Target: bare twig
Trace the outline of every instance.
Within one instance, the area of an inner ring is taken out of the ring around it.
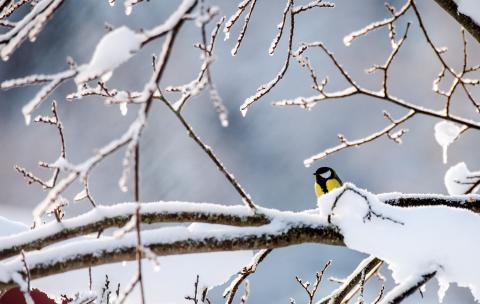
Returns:
[[[207,145],[199,138],[185,119],[179,110],[176,109],[161,95],[159,99],[164,103],[177,118],[181,123],[187,131],[189,135],[197,144],[207,155],[213,162],[216,166],[223,174],[228,181],[239,194],[242,198],[244,202],[247,206],[255,211],[256,207],[251,198],[245,191],[236,179],[226,168],[214,153],[212,149]]]
[[[226,304],[230,304],[233,303],[234,298],[237,291],[242,282],[246,280],[250,274],[255,273],[258,266],[272,250],[270,249],[263,249],[258,252],[253,258],[251,262],[240,271],[237,276],[223,292],[223,297],[226,298]]]
[[[194,283],[194,295],[193,297],[189,296],[185,296],[185,299],[188,300],[193,301],[194,304],[198,304],[198,292],[199,280],[199,276],[197,273],[196,279]]]
[[[314,162],[323,158],[331,154],[342,150],[348,148],[353,147],[357,147],[372,141],[384,135],[388,135],[392,130],[400,125],[415,115],[417,113],[413,110],[412,110],[401,118],[392,122],[392,123],[380,131],[373,133],[370,135],[357,140],[351,141],[347,140],[343,135],[339,135],[341,143],[334,147],[324,150],[324,151],[309,158],[304,161],[305,166],[310,166]]]
[[[296,275],[295,279],[308,295],[308,304],[313,304],[314,299],[316,295],[317,291],[326,270],[331,264],[332,260],[328,261],[327,262],[321,270],[315,274],[315,281],[312,287],[310,283],[311,282],[304,282],[297,276]]]

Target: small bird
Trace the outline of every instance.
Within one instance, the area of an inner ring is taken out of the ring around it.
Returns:
[[[327,193],[333,190],[333,189],[341,187],[343,184],[342,182],[334,170],[328,167],[322,167],[317,169],[313,175],[315,176],[315,182],[314,187],[317,198],[318,198]]]

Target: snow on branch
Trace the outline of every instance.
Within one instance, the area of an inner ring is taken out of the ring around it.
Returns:
[[[470,171],[467,166],[464,162],[461,162],[449,168],[445,174],[444,179],[445,185],[449,194],[452,195],[458,195],[465,194],[474,193],[480,185],[480,171]]]
[[[172,223],[191,222],[201,222],[235,226],[208,231],[202,231],[180,226],[141,231],[142,247],[158,256],[189,253],[257,249],[270,249],[305,243],[315,243],[346,246],[351,249],[370,254],[378,259],[365,260],[338,291],[344,296],[356,291],[354,282],[358,281],[358,273],[362,269],[371,269],[362,273],[363,280],[372,275],[382,259],[392,268],[394,280],[401,286],[410,286],[411,275],[417,273],[429,274],[434,272],[445,290],[451,282],[470,288],[475,298],[479,298],[480,284],[476,275],[480,269],[476,253],[471,247],[475,242],[475,236],[464,232],[480,230],[478,207],[480,200],[476,195],[452,196],[403,194],[395,193],[374,195],[349,183],[321,197],[318,202],[318,209],[299,212],[281,211],[257,207],[255,214],[248,206],[224,206],[202,203],[163,202],[137,205],[133,202],[110,207],[98,207],[86,214],[59,223],[50,223],[36,229],[0,239],[3,257],[10,257],[23,248],[43,248],[38,251],[27,252],[24,259],[32,279],[84,267],[135,259],[138,248],[136,231],[125,232],[120,238],[103,236],[98,239],[87,239],[75,240],[63,245],[58,243],[66,239],[125,224],[140,209],[142,223],[168,222]],[[24,275],[24,261],[19,257],[4,261],[0,270],[0,287],[15,286],[15,273]],[[247,271],[243,276],[252,272]]]
[[[137,207],[137,203],[124,203],[111,206],[99,206],[79,216],[59,222],[53,221],[28,231],[13,236],[0,237],[0,260],[19,254],[21,249],[28,250],[40,249],[57,242],[80,236],[99,232],[112,227],[121,227],[127,224],[135,213]],[[140,204],[141,214],[141,221],[146,224],[172,222],[198,222],[239,226],[258,226],[270,222],[264,214],[255,214],[248,208],[237,206],[230,207],[212,204],[203,203],[171,202],[157,202]]]
[[[64,0],[42,0],[40,1],[34,2],[34,5],[30,12],[19,21],[12,24],[13,27],[7,32],[0,35],[0,56],[4,61],[8,60],[12,53],[20,46],[22,42],[28,38],[34,42],[38,35],[48,21],[64,2]],[[0,19],[3,19],[5,15],[13,13],[18,7],[11,7],[11,12],[1,11],[3,16]],[[10,5],[9,1],[5,1],[1,4],[0,8],[6,7]]]
[[[343,41],[346,46],[350,45],[353,40],[357,38],[365,35],[373,31],[393,23],[399,18],[407,12],[413,2],[412,0],[408,0],[402,8],[397,12],[393,12],[392,17],[385,19],[381,21],[374,22],[368,25],[363,28],[352,33],[344,37]]]
[[[324,220],[315,215],[309,214],[263,210],[266,215],[272,218],[271,223],[257,227],[243,227],[231,228],[225,231],[220,230],[210,231],[197,231],[184,227],[171,227],[142,231],[142,242],[143,246],[159,256],[191,253],[253,249],[274,248],[309,242],[322,243],[334,245],[343,245],[342,238],[334,226],[324,224]],[[86,265],[92,266],[135,259],[137,245],[135,232],[129,232],[119,239],[110,237],[82,240],[37,251],[26,253],[30,274],[32,279],[76,269],[82,268]],[[0,288],[16,285],[11,276],[16,273],[23,273],[23,262],[16,258],[1,265],[0,272]]]
[[[464,117],[453,115],[450,110],[453,96],[457,90],[462,89],[467,94],[467,99],[478,112],[479,105],[471,91],[480,84],[480,80],[472,79],[467,76],[478,71],[480,66],[469,64],[467,41],[464,31],[461,31],[463,42],[463,61],[461,70],[457,71],[449,65],[442,55],[446,51],[436,47],[429,35],[419,11],[414,2],[409,0],[397,13],[391,5],[386,6],[392,17],[383,21],[372,24],[350,35],[346,39],[350,41],[358,37],[366,35],[378,28],[387,27],[392,50],[385,63],[381,65],[375,65],[367,70],[367,74],[379,71],[383,72],[381,90],[375,91],[360,85],[341,64],[334,54],[321,42],[303,43],[292,55],[308,72],[313,83],[312,88],[319,94],[311,97],[299,97],[272,102],[274,106],[299,106],[307,110],[312,109],[316,104],[325,100],[332,100],[345,98],[355,95],[362,95],[385,101],[406,109],[410,112],[396,121],[386,111],[384,115],[392,123],[384,129],[354,141],[349,141],[343,135],[339,135],[340,144],[315,155],[305,160],[304,165],[309,166],[314,162],[331,154],[350,147],[355,147],[372,141],[384,135],[397,143],[401,143],[401,138],[408,130],[402,129],[392,133],[394,128],[405,123],[418,114],[429,116],[441,119],[440,124],[449,126],[445,132],[435,132],[437,137],[444,150],[444,160],[446,160],[446,148],[463,133],[470,129],[480,130],[480,124],[476,121]],[[444,109],[440,111],[420,106],[392,95],[389,91],[389,70],[397,57],[400,49],[405,43],[410,26],[408,22],[404,35],[397,42],[396,37],[395,22],[410,9],[414,11],[418,24],[427,43],[440,63],[442,69],[440,74],[433,82],[433,91],[445,98]],[[326,87],[328,83],[327,77],[321,83],[308,58],[302,54],[313,48],[318,48],[328,57],[349,85],[343,90],[332,92],[327,92]],[[449,90],[445,92],[438,89],[438,85],[444,79],[445,73],[449,73],[454,78]]]
[[[286,58],[280,70],[272,80],[258,87],[256,93],[246,99],[240,107],[240,111],[244,117],[251,105],[270,92],[284,77],[289,67],[293,51],[293,44],[295,25],[295,17],[300,14],[317,7],[328,8],[335,7],[332,3],[320,1],[314,1],[307,5],[297,7],[293,5],[293,0],[287,0],[287,3],[282,15],[282,21],[277,25],[278,31],[273,40],[269,50],[269,55],[273,54],[283,34],[285,26],[287,15],[290,16],[289,28],[287,42],[287,51]],[[242,40],[251,14],[255,3],[253,0],[250,12],[245,19],[245,24],[240,34],[235,47],[232,51],[233,56],[238,50],[238,48]],[[225,30],[226,36],[229,32],[230,27],[236,21],[241,13],[240,4],[238,14],[233,16],[227,23]],[[246,5],[252,1],[245,1],[241,3]],[[233,18],[235,16],[237,19]]]
[[[378,304],[397,304],[403,301],[407,297],[411,295],[425,284],[432,278],[435,276],[436,272],[434,271],[429,273],[413,276],[406,281],[398,285],[392,290],[388,293],[386,295]]]
[[[480,43],[480,15],[478,6],[478,2],[474,0],[462,0],[459,4],[459,1],[449,0],[435,0],[435,2],[454,18],[460,25],[464,28]],[[473,6],[469,7],[467,3],[469,3]],[[466,2],[465,4],[462,2]]]
[[[8,89],[21,86],[48,82],[36,95],[35,97],[24,106],[22,111],[25,117],[26,123],[29,124],[32,113],[48,96],[54,89],[67,80],[74,78],[80,92],[85,89],[88,89],[87,82],[100,78],[105,82],[111,77],[114,70],[119,66],[127,61],[133,56],[146,44],[174,30],[178,25],[183,23],[185,14],[191,11],[198,1],[194,0],[184,0],[173,14],[161,25],[151,30],[136,32],[124,26],[115,29],[107,33],[98,43],[90,61],[86,64],[78,65],[72,62],[70,64],[70,69],[62,72],[50,75],[33,75],[22,78],[4,81],[1,85],[1,89]],[[43,0],[35,6],[31,13],[37,8],[37,10],[51,2],[53,3],[64,2],[56,0]],[[74,95],[78,97],[89,94],[82,94],[78,93]],[[2,40],[2,35],[0,35],[0,48]],[[0,49],[0,55],[4,49]]]
[[[145,121],[144,106],[139,111],[137,118],[132,123],[124,134],[119,138],[112,141],[98,150],[93,156],[77,165],[69,163],[65,158],[61,157],[54,163],[44,165],[47,167],[61,170],[68,173],[68,175],[59,180],[55,186],[50,189],[47,195],[41,203],[34,209],[33,213],[35,224],[41,224],[41,219],[44,214],[51,209],[52,205],[55,205],[61,194],[76,180],[80,177],[84,187],[82,193],[84,192],[88,195],[88,177],[92,169],[101,161],[124,146],[137,141],[145,125]]]
[[[379,269],[382,265],[383,261],[377,258],[370,256],[362,261],[358,266],[348,277],[343,280],[341,285],[326,297],[315,303],[318,304],[341,303],[347,303],[359,290],[361,285],[361,280],[368,281],[370,277],[374,275]]]
[[[305,160],[304,161],[304,165],[307,167],[311,166],[314,162],[323,158],[329,155],[350,147],[357,147],[372,141],[384,135],[388,135],[391,139],[394,136],[390,132],[398,126],[406,121],[415,115],[415,111],[411,110],[411,111],[401,118],[397,120],[392,120],[392,123],[386,127],[382,130],[360,139],[352,141],[347,140],[343,135],[339,134],[340,144],[334,147],[327,149],[322,152],[315,155]]]

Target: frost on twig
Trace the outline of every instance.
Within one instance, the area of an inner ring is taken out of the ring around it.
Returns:
[[[217,14],[215,10],[209,9],[205,12],[201,11],[206,17],[198,16],[202,34],[202,43],[196,44],[196,47],[202,51],[202,56],[203,62],[197,77],[189,83],[181,86],[171,86],[166,88],[166,91],[175,92],[180,92],[181,96],[178,101],[175,102],[173,106],[176,111],[181,111],[183,107],[189,98],[199,94],[204,89],[208,86],[209,88],[212,102],[219,115],[222,126],[228,126],[228,116],[227,111],[217,91],[213,82],[210,70],[210,66],[213,60],[213,48],[220,28],[224,21],[224,17],[219,20],[210,34],[210,41],[207,43],[206,30],[206,26],[211,19]]]
[[[379,131],[363,138],[351,141],[347,140],[343,135],[339,135],[340,144],[334,147],[326,149],[322,152],[315,155],[305,160],[304,161],[304,165],[308,167],[314,162],[323,158],[331,154],[342,150],[347,148],[356,147],[370,142],[382,136],[387,135],[395,141],[399,142],[401,135],[405,132],[399,133],[395,133],[391,134],[390,132],[394,129],[408,120],[415,115],[416,112],[412,110],[404,116],[397,120],[391,120],[391,124]]]
[[[287,53],[286,58],[280,70],[272,80],[258,87],[256,93],[246,99],[240,107],[240,110],[243,116],[245,116],[250,106],[267,94],[283,79],[289,67],[293,51],[293,42],[295,26],[295,17],[300,14],[316,7],[334,7],[331,3],[320,1],[314,1],[307,5],[296,7],[293,0],[287,0],[287,3],[282,15],[282,20],[278,26],[279,31],[273,40],[270,48],[269,53],[273,54],[284,31],[285,23],[288,14],[290,16],[289,31],[287,45]],[[242,32],[238,39],[241,43]]]
[[[368,25],[361,29],[351,33],[343,38],[343,41],[345,45],[349,46],[353,40],[359,37],[364,36],[369,33],[385,26],[392,26],[392,24],[409,10],[413,1],[411,0],[407,0],[403,7],[397,12],[393,11],[391,6],[387,6],[390,12],[393,16],[389,18],[385,19],[381,21],[374,22]]]
[[[78,98],[87,95],[102,95],[106,93],[101,90],[92,91],[84,85],[88,82],[100,78],[105,82],[111,77],[114,70],[119,66],[127,61],[146,44],[166,34],[175,29],[179,24],[183,22],[183,17],[193,8],[196,3],[194,0],[183,0],[175,12],[162,24],[150,30],[137,33],[125,26],[120,27],[109,32],[100,40],[90,61],[86,64],[80,65],[70,64],[70,69],[62,72],[50,75],[33,75],[22,78],[5,81],[1,84],[1,89],[8,89],[21,86],[48,82],[22,110],[27,124],[30,122],[32,113],[36,108],[38,108],[48,95],[54,91],[58,86],[67,80],[74,78],[77,84],[77,93],[71,94],[70,98]],[[43,0],[34,7],[46,4],[50,2],[55,3],[63,1],[55,0]],[[0,35],[0,48],[1,46],[1,39],[2,35]],[[113,97],[117,92],[108,97]]]
[[[96,154],[78,165],[74,165],[64,161],[55,163],[50,165],[51,167],[59,169],[68,173],[65,177],[59,180],[55,186],[50,189],[47,195],[41,203],[34,209],[33,214],[36,225],[41,223],[41,218],[54,202],[58,199],[62,192],[66,190],[74,181],[80,178],[84,181],[84,185],[87,185],[86,181],[92,169],[101,161],[106,157],[115,152],[122,147],[133,141],[138,140],[140,134],[145,124],[145,118],[143,109],[141,109],[138,116],[125,133],[119,138],[112,141],[97,151]]]
[[[0,56],[3,60],[7,61],[14,51],[20,46],[22,42],[28,38],[31,42],[35,41],[40,32],[53,15],[60,7],[63,4],[64,0],[42,0],[33,2],[33,6],[29,13],[24,16],[20,21],[16,22],[10,30],[0,35]],[[17,8],[13,8],[12,12],[1,11],[3,16],[10,14]]]
[[[308,300],[307,304],[312,304],[314,303],[314,299],[324,275],[325,272],[332,262],[330,259],[319,272],[316,272],[315,277],[315,281],[312,286],[311,282],[304,282],[302,279],[297,276],[295,278],[297,282],[304,290],[307,295],[308,299]],[[291,299],[291,303],[295,303],[295,300]]]
[[[360,145],[374,140],[384,135],[396,142],[401,144],[401,137],[408,131],[404,129],[393,132],[394,127],[406,122],[416,114],[426,115],[442,119],[440,126],[447,124],[460,126],[454,135],[455,140],[462,133],[468,129],[480,129],[478,122],[462,117],[452,115],[450,109],[453,93],[459,88],[463,88],[469,100],[478,112],[479,106],[470,88],[479,84],[478,79],[465,77],[466,74],[477,71],[478,66],[471,66],[468,62],[467,40],[464,31],[462,31],[464,59],[461,72],[456,71],[448,65],[442,56],[443,52],[434,45],[425,27],[421,16],[414,2],[409,0],[397,13],[391,5],[386,6],[392,17],[380,22],[374,23],[348,36],[345,40],[350,41],[358,37],[365,35],[378,28],[388,27],[389,38],[391,42],[392,50],[385,63],[381,65],[375,65],[366,71],[370,73],[383,71],[382,88],[379,92],[361,86],[357,81],[352,78],[345,68],[341,65],[333,52],[329,51],[322,42],[305,43],[294,52],[293,56],[308,72],[313,83],[312,88],[319,94],[311,97],[299,97],[277,101],[272,104],[276,106],[299,106],[308,110],[321,101],[345,98],[355,95],[362,95],[386,101],[409,110],[408,114],[396,122],[386,113],[386,117],[393,123],[386,128],[362,139],[354,141],[348,141],[343,135],[339,135],[340,141],[339,145],[326,150],[305,160],[304,165],[309,166],[315,161],[346,148]],[[434,91],[446,98],[445,106],[443,111],[426,108],[404,100],[398,97],[391,95],[388,89],[389,77],[389,71],[401,48],[405,43],[410,25],[408,22],[405,32],[401,40],[396,40],[395,22],[410,9],[414,11],[423,34],[427,42],[442,66],[441,72],[434,82]],[[320,48],[330,59],[340,73],[350,86],[343,90],[332,92],[326,92],[328,77],[320,82],[309,59],[302,54],[311,48]],[[448,71],[454,78],[450,89],[445,92],[439,89],[439,85]],[[443,143],[446,136],[435,136],[442,139],[442,146],[447,146],[452,140],[448,139],[448,144]],[[446,132],[435,132],[440,135]]]
[[[234,298],[237,291],[242,282],[246,280],[248,281],[247,279],[249,275],[255,273],[258,266],[266,257],[273,250],[269,249],[263,249],[258,252],[253,258],[249,265],[247,265],[239,272],[237,276],[223,292],[223,297],[226,298],[226,304],[230,304],[233,303]]]
[[[53,116],[37,116],[34,121],[40,123],[55,126],[59,134],[60,146],[60,155],[54,163],[50,164],[43,162],[39,162],[39,166],[45,168],[54,170],[49,180],[45,181],[35,175],[31,172],[24,168],[19,166],[15,166],[15,170],[24,176],[28,184],[36,183],[42,186],[43,190],[50,192],[56,187],[58,178],[62,170],[70,171],[70,165],[66,159],[66,151],[63,126],[58,114],[57,105],[53,100],[51,109]],[[63,212],[62,209],[68,205],[68,201],[59,194],[56,197],[52,198],[51,204],[44,211],[54,214],[57,221],[60,221],[63,216]],[[88,188],[86,185],[85,190],[85,195],[75,197],[75,200],[79,200],[88,197],[93,206],[96,206],[92,198],[88,192]]]
[[[304,243],[316,243],[345,245],[352,249],[373,255],[385,261],[393,271],[393,277],[397,283],[404,284],[412,273],[430,273],[430,265],[435,265],[436,276],[446,287],[451,281],[470,288],[475,297],[479,297],[475,275],[478,265],[475,251],[470,250],[475,236],[466,234],[461,238],[456,237],[461,230],[479,228],[478,214],[470,210],[467,203],[478,204],[478,198],[470,196],[407,195],[401,194],[376,195],[349,184],[330,192],[319,199],[317,210],[300,212],[281,211],[261,208],[255,214],[246,206],[222,206],[198,203],[165,202],[154,205],[133,203],[124,206],[100,207],[90,210],[91,214],[69,219],[56,226],[69,231],[74,231],[73,223],[80,228],[76,233],[87,234],[100,228],[115,225],[115,221],[101,219],[105,215],[115,216],[125,224],[133,214],[140,211],[143,215],[137,219],[145,218],[145,223],[162,222],[178,223],[201,221],[212,223],[232,223],[235,217],[242,227],[232,227],[226,230],[199,231],[180,226],[165,227],[141,231],[141,244],[146,250],[142,250],[144,259],[149,251],[158,256],[187,253],[253,249],[269,249]],[[113,262],[138,259],[138,229],[124,234],[120,239],[107,237],[96,239],[75,240],[62,245],[50,246],[28,254],[27,259],[32,279],[47,275],[84,267],[86,263],[93,266]],[[0,239],[0,245],[12,248],[12,243],[41,236],[47,231],[55,231],[54,222],[36,229]],[[4,271],[0,272],[0,286],[4,287],[16,284],[8,274],[22,273],[23,265],[21,259],[15,258],[4,263]],[[446,218],[462,224],[454,228],[435,219]],[[93,226],[92,215],[98,216],[104,226]],[[434,219],[426,226],[422,224],[427,215]],[[362,281],[366,281],[368,272],[364,272]],[[376,241],[372,242],[365,241],[365,236]],[[417,249],[414,253],[409,249],[413,246]],[[53,242],[65,239],[56,237]],[[419,242],[426,246],[418,246]]]
[[[31,100],[22,108],[22,112],[24,116],[26,124],[29,125],[31,121],[31,117],[34,110],[38,108],[45,99],[61,84],[65,81],[72,78],[77,74],[77,70],[70,70],[72,69],[66,71],[55,74],[49,75],[32,75],[24,78],[16,79],[5,81],[1,83],[1,89],[9,89],[15,87],[23,86],[48,82],[35,96],[32,100]]]

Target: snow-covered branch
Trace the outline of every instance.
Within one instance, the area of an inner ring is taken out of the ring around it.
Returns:
[[[19,254],[21,250],[29,250],[40,249],[57,242],[83,235],[95,233],[114,227],[120,227],[126,224],[136,212],[136,203],[123,203],[110,206],[99,206],[79,216],[58,222],[51,222],[20,234],[0,238],[0,258],[2,259]],[[270,223],[272,218],[264,211],[268,209],[259,208],[254,214],[250,208],[238,206],[224,206],[215,204],[178,202],[157,202],[153,203],[141,203],[142,222],[146,224],[159,223],[168,223],[198,222],[238,226],[258,226]],[[428,195],[414,194],[389,193],[377,195],[381,201],[392,206],[407,208],[414,207],[442,207],[464,209],[476,213],[480,213],[480,198],[476,195],[454,196]]]
[[[4,81],[1,85],[1,89],[10,89],[16,87],[48,82],[36,95],[36,96],[25,105],[22,111],[25,117],[26,123],[29,124],[32,113],[58,86],[67,80],[74,78],[77,85],[77,92],[73,96],[80,97],[88,94],[81,92],[84,90],[91,91],[87,85],[88,82],[100,78],[106,82],[112,75],[116,68],[127,61],[132,57],[146,44],[169,33],[178,31],[179,27],[185,21],[184,16],[190,12],[195,6],[197,2],[196,0],[184,0],[177,9],[165,22],[151,30],[136,32],[125,26],[117,28],[107,33],[99,42],[89,62],[85,64],[79,65],[70,61],[70,69],[65,71],[50,75],[32,75],[22,78]],[[151,90],[146,91],[139,97],[144,103],[157,87],[150,85]],[[52,0],[42,0],[32,11],[36,8],[49,2],[55,3],[64,1]],[[162,75],[163,69],[155,74]],[[2,36],[0,36],[0,48],[2,41]],[[4,52],[6,48],[2,48],[0,52]],[[155,77],[156,83],[159,77]],[[115,96],[118,91],[114,91]],[[8,36],[3,39],[7,40]]]
[[[476,256],[471,247],[475,237],[464,232],[480,229],[479,215],[475,212],[480,200],[477,195],[450,196],[402,194],[396,193],[375,195],[350,184],[322,196],[318,202],[318,209],[299,212],[281,211],[257,207],[255,214],[248,206],[225,206],[202,203],[160,202],[140,205],[142,223],[170,223],[201,222],[213,224],[225,224],[231,227],[221,226],[217,229],[205,231],[183,226],[166,227],[141,231],[142,247],[158,256],[190,253],[255,249],[270,249],[305,243],[314,243],[346,246],[354,250],[370,254],[378,258],[367,261],[359,267],[338,291],[338,295],[345,297],[356,291],[360,271],[364,271],[363,280],[375,272],[382,260],[389,264],[396,282],[405,284],[412,273],[429,273],[433,271],[445,287],[451,282],[469,287],[475,297],[479,296],[477,288],[478,283],[472,275],[476,270]],[[6,237],[0,238],[3,258],[19,253],[21,249],[43,249],[25,253],[25,259],[32,279],[84,267],[135,259],[138,248],[136,231],[130,231],[114,237],[103,236],[98,239],[85,238],[64,244],[57,244],[64,240],[81,235],[87,235],[113,227],[125,225],[138,210],[136,203],[127,203],[109,207],[98,207],[83,215],[57,223],[50,223],[33,230]],[[17,257],[4,262],[0,270],[0,287],[12,286],[16,282],[11,278],[16,272],[25,275],[23,259]],[[431,219],[428,224],[424,226],[425,219]],[[447,225],[453,221],[457,225]],[[464,237],[456,238],[461,233]]]
[[[378,91],[372,90],[359,84],[342,65],[334,54],[321,42],[303,43],[292,55],[302,67],[306,68],[313,83],[313,89],[319,94],[314,96],[280,100],[273,102],[273,106],[300,106],[308,111],[321,101],[347,98],[356,95],[362,95],[385,101],[409,110],[407,114],[399,120],[394,120],[387,112],[385,116],[392,123],[384,129],[354,141],[347,140],[343,135],[339,135],[340,144],[308,158],[303,162],[308,167],[314,162],[331,154],[350,147],[355,147],[372,141],[384,135],[398,143],[402,142],[401,138],[406,132],[405,128],[393,133],[393,129],[409,120],[417,114],[434,117],[440,119],[440,123],[448,123],[461,130],[457,136],[469,129],[480,130],[480,124],[476,121],[460,116],[452,115],[450,109],[452,98],[457,90],[462,88],[477,111],[479,106],[471,91],[473,87],[480,83],[477,79],[471,79],[466,76],[479,70],[477,65],[470,65],[468,60],[467,40],[462,30],[463,46],[463,62],[461,71],[454,70],[442,56],[445,51],[436,47],[429,35],[419,11],[414,1],[409,1],[396,13],[393,7],[387,5],[387,8],[393,16],[382,21],[373,23],[345,37],[344,41],[348,45],[356,38],[364,36],[381,27],[388,27],[392,50],[385,63],[381,65],[375,65],[366,72],[371,73],[378,71],[383,72],[382,83],[382,89]],[[414,11],[418,23],[427,43],[440,63],[442,70],[438,77],[434,80],[433,90],[443,98],[445,98],[444,108],[440,111],[424,107],[390,94],[388,90],[389,78],[389,71],[401,48],[405,43],[410,25],[409,23],[401,40],[396,41],[395,22],[405,14],[410,9]],[[319,83],[318,78],[309,61],[303,54],[308,50],[314,48],[321,49],[334,65],[349,85],[345,89],[332,92],[325,91],[328,82],[328,78]],[[438,89],[438,85],[444,78],[445,72],[454,77],[451,87],[447,92],[443,92]]]
[[[99,232],[112,227],[121,227],[127,224],[136,211],[137,203],[124,203],[111,206],[99,206],[83,214],[73,218],[64,220],[60,223],[54,221],[16,235],[0,237],[0,260],[19,254],[21,250],[31,250],[40,249],[54,243],[75,237]],[[146,224],[171,222],[171,223],[198,222],[239,226],[259,226],[270,222],[266,215],[259,213],[255,214],[247,208],[239,206],[228,207],[214,204],[177,202],[156,202],[154,203],[144,203],[140,204],[142,222]]]
[[[335,226],[325,224],[324,220],[315,214],[284,212],[264,210],[264,214],[272,219],[269,224],[256,227],[249,227],[225,228],[212,231],[198,231],[185,227],[168,227],[144,231],[141,233],[143,246],[159,256],[190,253],[254,249],[275,248],[304,243],[321,243],[333,245],[343,245],[342,237]],[[110,237],[103,237],[99,239],[87,239],[47,248],[40,251],[30,252],[26,254],[29,269],[32,279],[85,267],[88,265],[92,266],[135,259],[137,245],[135,232],[126,233],[121,239]],[[16,273],[22,273],[24,267],[20,257],[2,264],[0,271],[0,288],[16,285],[10,276]],[[247,207],[235,207],[233,210],[237,217],[239,212],[235,208],[240,208],[240,214],[249,212]],[[205,216],[215,218],[213,214]]]
[[[357,293],[360,288],[360,284],[361,280],[366,281],[377,272],[382,265],[383,261],[377,258],[371,256],[363,260],[358,266],[348,277],[344,279],[341,285],[326,297],[317,302],[316,304],[343,303],[347,302]]]
[[[458,1],[450,0],[435,0],[435,2],[445,10],[449,14],[464,28],[480,43],[480,23],[479,12],[474,9],[467,10],[463,10],[457,5]]]
[[[0,57],[4,60],[8,60],[14,51],[20,46],[22,42],[28,38],[34,42],[38,35],[45,25],[64,2],[64,0],[42,0],[40,1],[36,1],[30,12],[19,21],[14,23],[12,28],[7,32],[0,35]],[[0,19],[2,19],[7,15],[11,14],[19,7],[17,7],[9,1],[3,1],[1,8],[2,15]],[[10,12],[2,10],[4,8],[10,7]]]

